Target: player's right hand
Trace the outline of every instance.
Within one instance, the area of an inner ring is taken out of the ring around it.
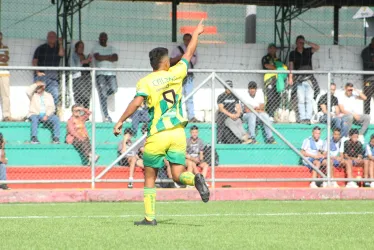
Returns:
[[[121,134],[122,126],[122,124],[120,123],[118,123],[114,126],[113,133],[116,137],[117,136]]]
[[[203,33],[204,31],[204,23],[203,25],[204,17],[203,20],[202,18],[200,22],[197,26],[196,31],[199,35]]]

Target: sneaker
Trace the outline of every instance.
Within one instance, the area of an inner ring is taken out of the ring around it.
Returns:
[[[155,226],[157,225],[157,221],[155,219],[151,221],[149,221],[145,219],[141,220],[143,221],[134,222],[134,225],[139,226]]]
[[[335,188],[340,188],[340,187],[336,181],[333,181],[332,183],[332,187]]]
[[[243,141],[242,144],[252,144],[252,139],[247,139]]]
[[[346,188],[358,188],[359,187],[356,182],[350,181],[352,182],[348,182],[346,185]]]
[[[129,177],[128,189],[129,188],[133,188],[133,177]]]
[[[180,185],[178,185],[175,181],[174,183],[174,187],[177,188],[181,188]]]
[[[7,184],[1,184],[0,187],[0,189],[6,190],[10,190],[12,189],[8,187]]]
[[[265,143],[268,144],[276,144],[277,142],[273,139],[275,138],[271,137],[267,139],[266,139]]]
[[[106,123],[112,123],[112,121],[111,116],[110,118],[109,116],[105,118],[103,122]]]
[[[369,182],[364,182],[363,186],[367,188],[371,187],[371,183]]]
[[[60,141],[58,137],[54,137],[52,141],[53,144],[60,144]]]
[[[209,201],[210,194],[209,189],[207,186],[204,178],[203,175],[199,174],[196,174],[195,177],[195,186],[199,193],[203,202],[205,202],[205,203]]]
[[[324,188],[328,187],[328,183],[327,182],[323,182],[322,185],[323,189]]]
[[[370,188],[374,188],[374,182],[371,182],[370,187]]]
[[[252,138],[251,140],[251,144],[259,144],[259,143],[256,139]]]
[[[209,187],[211,186],[206,182],[206,186]]]
[[[317,187],[316,182],[311,182],[310,184],[310,188],[318,188],[318,185]]]
[[[31,140],[31,144],[40,144],[39,139],[38,141],[37,137],[32,137]]]

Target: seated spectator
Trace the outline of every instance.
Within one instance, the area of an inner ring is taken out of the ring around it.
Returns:
[[[264,107],[265,107],[264,102],[264,96],[257,92],[257,82],[251,81],[248,85],[248,89],[249,97],[248,102],[255,110],[263,121],[265,121],[270,124],[271,123],[269,115],[265,112]],[[245,106],[244,109],[244,113],[243,118],[244,122],[248,124],[249,135],[251,136],[252,144],[256,144],[257,142],[255,138],[256,134],[255,132],[256,128],[257,121],[263,122],[252,112],[251,112],[249,108]],[[268,126],[264,125],[264,129],[266,134],[266,138],[265,143],[270,144],[274,144],[276,143],[273,137],[272,131]]]
[[[331,160],[330,167],[331,165],[330,172],[331,178],[334,178],[334,168],[345,167],[345,163],[343,157],[340,156],[341,140],[341,133],[340,129],[336,128],[335,128],[333,133],[333,137],[330,140],[330,162]],[[327,157],[328,150],[327,145],[327,140],[326,140],[323,148],[324,152],[324,155]],[[335,181],[331,183],[331,186],[335,188],[339,188],[339,186],[336,181]],[[327,167],[327,159],[323,159],[321,166],[323,166]],[[327,182],[323,182],[323,187],[327,187]]]
[[[320,139],[321,129],[321,128],[317,126],[313,128],[312,132],[312,136],[305,139],[304,140],[302,145],[301,150],[302,155],[308,159],[315,167],[319,169],[325,157],[323,154],[323,149],[324,143],[322,139]],[[307,162],[303,161],[303,164],[307,167],[312,171],[312,178],[317,178],[317,172],[313,170],[312,166],[310,166]],[[315,181],[313,181],[309,184],[311,188],[318,188]]]
[[[222,139],[222,126],[223,124],[227,127],[230,129],[236,138],[242,142],[243,144],[247,144],[251,143],[248,134],[244,131],[242,120],[240,119],[241,113],[241,107],[239,103],[239,99],[234,95],[233,95],[229,89],[225,88],[225,92],[219,95],[217,101],[218,106],[219,110],[217,119],[218,125],[218,137]],[[230,80],[225,82],[231,87],[233,87],[233,83]],[[219,123],[224,122],[221,124]]]
[[[353,178],[353,166],[358,167],[364,167],[363,154],[363,148],[361,143],[358,139],[359,135],[359,131],[356,129],[351,129],[349,133],[349,140],[345,141],[341,150],[344,154],[344,158],[346,163],[346,170],[347,178]],[[358,187],[357,183],[353,181],[349,181],[346,185],[346,187],[351,188],[358,188]]]
[[[84,123],[88,120],[91,113],[90,111],[79,104],[72,105],[72,115],[69,119],[67,123],[67,128],[66,143],[71,144],[75,147],[78,152],[90,163],[92,159],[92,152],[90,140],[87,129]],[[97,162],[99,158],[99,155],[95,155],[95,162]]]
[[[322,96],[321,97],[318,102],[318,111],[322,113],[320,118],[319,119],[320,123],[326,124],[327,122],[327,115],[329,111],[331,113],[331,126],[334,130],[334,128],[338,128],[341,132],[341,136],[343,137],[347,137],[348,135],[349,128],[346,120],[343,120],[341,117],[342,115],[340,111],[339,105],[338,98],[334,96],[334,94],[336,90],[336,85],[335,83],[331,83],[330,92],[331,90],[331,99],[330,103],[331,105],[329,110],[327,108],[327,93]]]
[[[190,129],[190,133],[191,137],[187,139],[186,161],[187,171],[191,172],[195,174],[199,173],[197,167],[201,167],[202,169],[202,174],[206,179],[207,172],[209,167],[207,163],[204,159],[204,154],[203,152],[204,148],[204,144],[202,140],[198,137],[199,132],[198,127],[194,125]]]
[[[370,138],[370,142],[366,145],[365,150],[364,170],[364,178],[374,178],[374,134],[372,134]],[[369,187],[374,188],[374,182],[368,183],[370,182],[365,182],[365,187]]]
[[[340,110],[343,114],[342,119],[347,125],[349,131],[351,128],[353,123],[358,124],[362,126],[359,132],[359,140],[364,144],[364,135],[366,132],[370,123],[370,115],[362,114],[362,112],[355,109],[356,100],[365,100],[368,98],[364,94],[355,89],[352,83],[347,83],[345,86],[345,93],[339,99],[339,106]],[[343,138],[344,141],[348,138]]]
[[[37,82],[28,87],[27,94],[30,100],[30,105],[29,109],[28,118],[31,122],[31,144],[38,144],[40,143],[37,137],[39,123],[41,122],[47,126],[53,126],[53,143],[58,144],[60,143],[59,139],[60,135],[60,123],[59,119],[55,114],[55,107],[54,100],[51,94],[45,91],[46,86],[44,82],[38,80]]]
[[[4,137],[2,133],[0,133],[0,181],[6,181],[6,164],[8,163],[8,159],[6,157],[5,148],[5,144],[6,142]],[[0,189],[6,190],[10,190],[10,188],[6,185],[8,184],[0,184]]]
[[[129,166],[130,169],[129,174],[129,179],[128,188],[133,188],[133,177],[135,169],[135,167],[139,167],[143,169],[144,167],[142,158],[143,158],[144,147],[145,141],[147,139],[143,139],[138,145],[124,156],[119,163],[119,165],[124,166]],[[131,140],[134,134],[134,133],[131,128],[127,128],[126,130],[125,128],[123,140],[120,141],[118,145],[118,154],[120,155],[126,152],[128,148],[132,145],[132,141]],[[147,127],[143,125],[142,130],[143,134],[147,133]]]
[[[138,130],[139,122],[148,123],[149,120],[148,109],[145,101],[144,101],[141,106],[137,109],[131,117],[132,121],[132,129],[136,136]]]

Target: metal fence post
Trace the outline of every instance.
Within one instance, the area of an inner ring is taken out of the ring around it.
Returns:
[[[330,91],[331,83],[331,74],[329,71],[328,75],[327,94],[327,136],[326,144],[327,150],[327,183],[329,188],[331,185],[331,161],[330,153],[331,133],[331,113],[330,109],[331,105],[331,89]]]
[[[92,85],[92,120],[91,124],[92,128],[91,127],[92,137],[91,156],[91,188],[94,189],[95,187],[95,164],[96,154],[95,150],[96,146],[96,134],[95,129],[96,131],[96,126],[95,111],[96,113],[95,98],[96,75],[96,71],[95,69],[91,71]]]
[[[213,72],[211,82],[212,82],[211,91],[211,127],[212,131],[211,146],[211,175],[212,183],[211,181],[212,187],[213,188],[215,188],[215,136],[216,132],[215,123],[215,79],[216,75],[215,72]]]
[[[66,101],[66,71],[64,70],[62,71],[61,80],[61,107],[60,118],[61,120],[64,119],[63,114],[64,114],[63,110],[64,112]]]

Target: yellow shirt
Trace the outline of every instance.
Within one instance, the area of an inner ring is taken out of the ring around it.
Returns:
[[[187,119],[183,116],[182,101],[182,83],[187,74],[188,66],[188,60],[183,59],[167,71],[159,71],[153,72],[140,80],[137,84],[136,96],[142,96],[146,98],[150,120],[148,127],[148,136],[155,134],[155,133],[181,125],[186,126],[187,124]]]

